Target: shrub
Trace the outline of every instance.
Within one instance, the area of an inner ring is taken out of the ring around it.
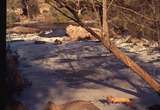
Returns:
[[[9,26],[15,23],[15,22],[19,22],[20,20],[18,16],[13,12],[11,11],[12,12],[7,12],[7,17],[6,22],[7,20],[7,26]]]

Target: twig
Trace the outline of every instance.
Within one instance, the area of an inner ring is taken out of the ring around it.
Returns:
[[[156,22],[160,20],[156,20],[148,17],[135,11],[132,9],[121,6],[120,6],[113,4],[112,5],[112,6],[125,10],[129,11],[141,17],[146,19],[147,20]]]
[[[145,28],[153,32],[157,32],[151,28],[148,27],[144,25],[137,23],[129,18],[129,16],[128,18],[124,12],[120,12],[122,15],[123,13],[124,18],[125,18],[130,22],[137,25],[138,26],[142,27],[140,28]]]
[[[54,8],[59,12],[65,16],[66,17],[76,22],[77,22],[77,20],[70,16],[69,16],[58,8],[54,5],[50,3],[47,3],[50,5]]]
[[[93,8],[93,9],[96,14],[96,16],[98,20],[98,24],[100,27],[102,23],[101,22],[101,18],[97,11],[95,7],[95,3],[94,0],[92,0]],[[100,11],[100,10],[99,9],[99,11]]]
[[[109,4],[108,9],[108,11],[111,7],[114,1],[115,0],[112,0]]]

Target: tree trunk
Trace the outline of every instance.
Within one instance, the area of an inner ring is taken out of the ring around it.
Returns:
[[[101,37],[95,34],[93,30],[89,29],[89,32],[96,37],[100,39],[104,46],[110,50],[114,55],[124,63],[130,68],[139,76],[147,82],[151,88],[152,88],[158,93],[160,93],[160,87],[159,83],[154,80],[151,76],[138,65],[126,55],[121,51],[113,44],[111,44],[109,37],[109,27],[107,21],[108,8],[107,7],[108,0],[103,0],[103,27],[102,31],[103,35]],[[87,28],[86,30],[88,30]]]
[[[107,3],[108,5],[108,0],[103,0],[103,20],[102,33],[102,37],[101,35],[102,38],[100,39],[105,39],[106,43],[108,46],[108,48],[110,44],[109,35],[109,27],[107,21],[108,21],[107,17],[108,19],[107,13],[108,15]]]
[[[160,94],[160,87],[159,83],[155,81],[152,77],[137,64],[131,59],[120,50],[115,46],[117,45],[112,44],[109,39],[109,33],[107,38],[106,34],[104,37],[104,34],[103,37],[101,37],[97,34],[91,29],[87,26],[85,25],[81,22],[76,22],[84,28],[94,36],[100,40],[106,48],[107,48],[120,60],[130,68],[139,76],[148,83],[148,84],[153,90],[159,94]],[[108,29],[108,25],[105,25],[105,28]],[[108,30],[107,31],[105,29],[105,31],[107,34]],[[104,27],[103,28],[104,30]]]
[[[79,22],[78,24],[80,25],[84,28],[94,36],[97,38],[103,43],[104,47],[108,48],[115,56],[125,64],[131,69],[139,76],[145,81],[146,81],[151,88],[156,92],[159,94],[160,94],[160,87],[159,83],[155,81],[152,77],[137,64],[131,59],[126,55],[119,49],[115,46],[117,45],[115,45],[110,42],[109,46],[107,42],[108,39],[105,37],[106,38],[101,37],[92,30],[93,29],[88,28],[88,26],[84,25],[85,24]]]
[[[100,36],[97,34],[90,28],[83,23],[75,13],[75,11],[70,9],[71,8],[67,6],[65,5],[64,5],[66,9],[67,9],[73,14],[74,18],[71,17],[64,13],[60,10],[54,6],[54,8],[65,16],[71,19],[84,28],[89,32],[103,43],[104,47],[108,48],[115,56],[130,68],[140,77],[145,81],[146,81],[151,88],[156,92],[159,94],[160,94],[160,86],[158,82],[156,81],[145,71],[137,64],[131,59],[126,55],[119,49],[115,46],[117,45],[112,44],[109,39],[109,31],[108,24],[106,20],[107,20],[107,1],[109,0],[103,0],[103,12],[104,10],[103,15],[103,32],[104,32],[106,33],[102,36]],[[60,1],[55,1],[58,2]]]

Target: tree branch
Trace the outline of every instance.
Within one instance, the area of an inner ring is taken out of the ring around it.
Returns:
[[[129,18],[129,16],[128,18],[124,12],[121,12],[121,13],[125,19],[129,21],[130,23],[137,24],[135,25],[142,27],[140,28],[144,28],[153,32],[157,33],[155,30],[144,25],[137,23]]]
[[[133,10],[132,9],[121,6],[115,4],[111,4],[112,6],[125,10],[129,11],[141,17],[146,19],[147,20],[155,22],[156,22],[160,20],[156,20],[148,17]]]
[[[72,17],[67,15],[67,14],[62,11],[57,7],[54,5],[50,3],[47,3],[50,5],[63,15],[68,18],[76,22],[78,21]]]

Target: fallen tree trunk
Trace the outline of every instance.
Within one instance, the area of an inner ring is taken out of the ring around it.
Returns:
[[[74,17],[74,18],[69,16],[65,13],[52,4],[51,5],[58,11],[65,16],[76,22],[78,24],[84,28],[90,33],[94,36],[101,41],[105,48],[106,47],[108,49],[120,60],[130,68],[140,77],[147,82],[150,87],[156,92],[159,94],[160,94],[160,84],[151,77],[150,75],[131,59],[121,51],[121,50],[116,47],[116,45],[110,42],[108,37],[104,35],[99,36],[97,33],[96,33],[90,28],[81,21],[75,11],[70,7],[64,3],[56,0],[54,0],[62,6],[69,10],[70,11]]]

